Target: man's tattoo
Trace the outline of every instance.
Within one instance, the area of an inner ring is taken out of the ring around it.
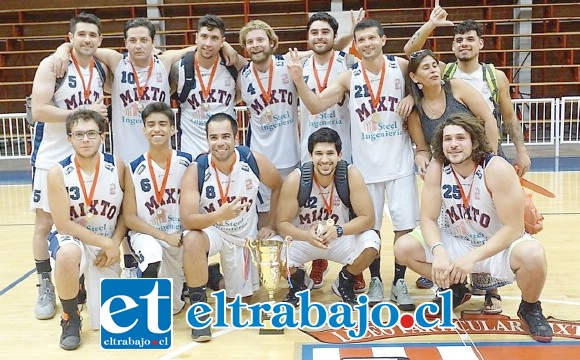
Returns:
[[[514,125],[514,122],[504,122],[504,126],[506,131],[509,135],[515,145],[524,145],[524,141],[521,129],[519,122],[516,121]]]

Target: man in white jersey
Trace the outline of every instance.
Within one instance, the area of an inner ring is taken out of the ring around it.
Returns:
[[[100,328],[100,280],[104,278],[118,278],[120,273],[119,260],[119,246],[127,231],[121,215],[123,196],[124,163],[118,158],[98,152],[104,142],[105,118],[95,111],[84,109],[69,114],[66,121],[66,133],[75,153],[65,158],[50,170],[48,176],[48,198],[56,228],[49,236],[49,246],[51,255],[55,260],[55,282],[63,309],[63,314],[61,319],[62,333],[60,339],[60,347],[66,350],[74,350],[80,346],[81,319],[78,310],[79,277],[84,274],[86,283],[88,304],[92,330]]]
[[[51,268],[46,240],[53,222],[48,202],[47,185],[47,172],[58,162],[74,152],[67,138],[65,127],[66,117],[79,107],[88,108],[106,116],[108,111],[103,103],[103,90],[107,69],[92,57],[102,40],[100,19],[91,14],[82,13],[70,20],[69,40],[72,46],[72,51],[66,58],[63,74],[57,75],[51,68],[52,57],[50,56],[42,60],[35,75],[32,92],[32,113],[35,123],[33,149],[31,160],[33,175],[33,187],[31,201],[31,208],[36,213],[33,240],[33,251],[39,281],[38,298],[35,308],[36,319],[49,319],[55,316],[56,297],[51,279]]]
[[[514,111],[509,90],[509,82],[504,72],[495,68],[486,70],[495,71],[496,85],[498,93],[495,98],[483,73],[484,65],[479,62],[479,54],[484,45],[482,37],[483,30],[481,25],[470,19],[462,22],[453,28],[454,35],[452,49],[456,57],[456,69],[451,78],[461,78],[482,94],[492,112],[496,117],[501,116],[501,120],[497,119],[500,132],[500,141],[502,133],[502,124],[513,143],[516,151],[514,162],[519,176],[523,176],[530,167],[531,162],[525,146],[520,123]],[[406,44],[404,49],[407,56],[422,48],[430,34],[438,27],[445,26],[454,26],[452,22],[447,20],[447,13],[439,4],[437,0],[429,20],[420,28]],[[501,298],[496,289],[486,292],[486,311],[493,313],[501,312]],[[442,77],[446,75],[446,63],[440,62]],[[498,154],[505,158],[500,142],[498,146]],[[483,279],[484,283],[493,279]],[[427,283],[426,288],[433,284]]]
[[[181,238],[182,228],[179,208],[181,183],[183,175],[193,160],[190,154],[170,149],[171,139],[175,132],[175,123],[173,110],[165,102],[154,102],[147,105],[142,112],[143,122],[143,134],[149,144],[149,150],[131,162],[125,177],[126,192],[123,204],[126,224],[130,230],[128,235],[129,243],[139,262],[138,267],[143,278],[151,278],[164,277],[173,279],[173,314],[181,311],[185,304],[181,296],[184,278],[182,266],[183,253],[181,246]]]
[[[375,223],[373,205],[363,177],[358,170],[341,159],[342,149],[341,139],[336,131],[324,126],[310,135],[308,139],[308,149],[311,155],[311,161],[294,171],[285,179],[281,192],[278,209],[278,228],[281,236],[291,236],[294,241],[287,251],[291,275],[289,292],[283,300],[297,306],[299,302],[296,292],[306,289],[304,264],[315,259],[325,259],[334,261],[344,265],[338,276],[338,284],[334,283],[332,287],[334,292],[341,297],[344,302],[354,306],[358,304],[354,290],[354,278],[370,265],[379,254],[380,246],[380,238],[372,229]],[[311,187],[304,204],[300,204],[303,183],[308,183]],[[348,199],[343,199],[345,189],[348,189]]]
[[[236,85],[237,71],[247,64],[246,59],[236,54],[235,64],[227,66],[226,61],[221,55],[222,48],[225,44],[225,23],[220,17],[213,15],[204,15],[198,22],[196,37],[197,51],[188,53],[173,65],[170,76],[171,83],[176,85],[176,93],[179,103],[178,129],[179,133],[179,150],[192,154],[194,159],[200,154],[208,151],[205,130],[205,123],[212,114],[224,112],[236,118],[234,107],[236,103]]]
[[[453,305],[457,306],[466,299],[467,289],[464,283],[470,273],[488,273],[494,278],[506,282],[516,280],[523,296],[517,313],[526,326],[531,336],[537,341],[548,342],[552,340],[552,329],[544,317],[539,299],[546,279],[547,266],[544,250],[540,242],[524,232],[523,209],[523,194],[518,177],[512,166],[500,156],[493,156],[491,148],[486,139],[483,126],[472,114],[454,114],[441,124],[434,133],[432,144],[434,153],[432,162],[428,167],[422,194],[421,221],[420,229],[402,237],[395,245],[394,252],[398,260],[423,276],[430,278],[442,289],[451,288],[453,292]],[[451,227],[440,229],[437,222],[442,208]]]
[[[219,253],[224,275],[226,297],[231,298],[238,296],[249,298],[259,287],[258,271],[251,263],[248,251],[244,246],[246,237],[261,239],[270,238],[275,228],[276,206],[282,181],[280,175],[272,163],[264,156],[244,146],[238,146],[238,121],[226,113],[213,114],[206,123],[206,131],[210,153],[201,155],[185,174],[182,183],[181,210],[183,227],[190,230],[183,238],[184,251],[183,266],[191,303],[207,301],[205,286],[208,281],[207,263],[208,257]],[[267,227],[258,230],[258,217],[256,209],[260,180],[272,190],[272,209]],[[192,329],[192,340],[199,342],[211,340],[211,330],[209,326],[203,329]]]
[[[307,25],[308,43],[313,52],[312,56],[303,59],[303,76],[309,88],[316,93],[322,92],[341,73],[349,69],[358,59],[351,54],[334,50],[335,42],[339,25],[336,19],[326,12],[318,12],[311,16]],[[337,104],[317,114],[311,114],[303,103],[300,104],[301,124],[301,164],[310,161],[310,155],[308,149],[308,136],[321,127],[328,127],[337,131],[342,141],[342,159],[352,164],[351,152],[350,117],[348,106],[348,97],[346,93]],[[323,277],[328,268],[328,262],[324,259],[315,259],[312,263],[312,269],[309,275],[313,281],[315,289],[322,287]],[[358,293],[363,292],[366,287],[362,273],[355,276],[354,290]],[[360,10],[357,22],[352,15],[353,26],[361,20],[362,12]]]
[[[491,111],[495,113],[491,90],[483,75],[483,68],[479,60],[479,53],[484,46],[482,25],[470,19],[462,22],[455,26],[452,48],[457,60],[457,69],[452,77],[462,79],[481,92],[486,100]],[[520,124],[512,105],[507,76],[502,70],[495,69],[498,91],[498,103],[502,121],[505,130],[514,144],[516,152],[514,162],[518,166],[517,171],[519,176],[523,176],[530,166],[531,161],[526,150]],[[420,28],[406,44],[404,50],[407,55],[422,48],[429,36],[437,27],[455,25],[447,19],[447,12],[439,4],[437,0],[429,20]],[[440,68],[443,76],[446,67],[446,63],[440,63]],[[497,154],[504,156],[500,146]]]
[[[382,55],[382,47],[387,43],[383,28],[378,21],[371,19],[364,19],[354,27],[355,44],[363,59],[349,70],[342,73],[320,94],[313,93],[303,80],[301,67],[296,55],[293,51],[290,73],[302,100],[311,113],[318,113],[339,102],[345,94],[349,93],[349,106],[351,122],[351,135],[353,163],[362,173],[372,198],[375,214],[375,230],[380,232],[384,203],[386,194],[396,240],[417,226],[419,215],[416,182],[414,174],[413,151],[409,135],[403,128],[403,120],[399,113],[405,114],[409,112],[410,106],[399,104],[404,97],[404,80],[403,73],[406,73],[408,61],[398,57]],[[404,280],[405,268],[395,262],[395,275],[390,297],[403,310],[414,310],[414,304],[408,293]],[[380,275],[380,256],[370,265],[371,279],[369,290],[369,303],[375,304],[383,300],[383,286]]]

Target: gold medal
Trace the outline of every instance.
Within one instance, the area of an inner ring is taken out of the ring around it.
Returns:
[[[163,211],[162,210],[160,207],[156,209],[158,210],[156,211],[158,215],[161,215]]]
[[[207,103],[203,103],[202,106],[203,110],[206,111],[209,109],[209,104]]]
[[[137,102],[137,109],[139,113],[142,113],[145,107],[145,106],[142,102],[138,101],[140,102]]]
[[[371,117],[370,116],[372,122],[376,123],[380,122],[380,114],[377,112],[376,112],[372,114]]]
[[[90,219],[93,217],[93,213],[92,212],[88,212],[87,214],[87,218]]]
[[[269,107],[268,106],[265,110],[266,115],[268,116],[272,116],[272,109]]]

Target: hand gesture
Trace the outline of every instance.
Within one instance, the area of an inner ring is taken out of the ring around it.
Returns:
[[[351,9],[350,14],[351,14],[351,18],[352,26],[351,32],[354,32],[354,29],[357,24],[364,18],[365,12],[363,8],[364,7],[361,7],[358,12],[357,16],[355,18],[354,12],[355,11]]]
[[[420,176],[424,181],[424,177],[426,173],[428,165],[429,165],[430,161],[429,157],[427,156],[422,152],[418,152],[415,156],[415,163],[417,167]]]
[[[102,267],[108,267],[120,261],[120,254],[119,245],[110,239],[106,238],[108,242],[106,246],[102,248],[97,257],[104,256],[106,259]],[[99,262],[102,264],[102,257]]]
[[[454,26],[453,22],[446,20],[448,14],[447,13],[439,4],[439,0],[436,0],[434,8],[430,15],[430,17],[429,21],[431,21],[436,27],[445,26]]]
[[[229,203],[222,204],[222,205],[218,211],[220,212],[220,218],[222,221],[229,220],[235,218],[240,215],[241,211],[249,207],[249,203],[240,204],[241,197],[237,197],[235,200]]]
[[[287,65],[289,72],[291,78],[295,83],[302,80],[303,74],[303,70],[298,51],[296,48],[290,48],[288,54],[290,59],[287,61]]]
[[[332,241],[338,238],[337,229],[335,226],[322,225],[322,232],[318,232],[319,236],[320,236],[324,245],[327,245]]]
[[[104,103],[104,97],[102,97],[97,100],[91,104],[88,105],[88,109],[98,112],[99,114],[105,118],[109,117],[108,116],[108,111],[107,107]]]

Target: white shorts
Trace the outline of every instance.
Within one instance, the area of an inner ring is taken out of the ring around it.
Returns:
[[[270,211],[270,206],[271,190],[267,186],[260,182],[259,189],[257,206],[258,212],[262,213]],[[288,168],[278,169],[279,172],[283,180],[294,170],[299,166],[298,164]]]
[[[353,263],[365,249],[372,248],[378,251],[380,250],[380,239],[376,232],[372,230],[368,230],[360,234],[354,235],[346,235],[340,238],[333,240],[329,245],[329,249],[324,249],[318,248],[305,241],[292,241],[288,249],[289,263],[289,267],[303,267],[304,264],[315,259],[325,259],[345,265]]]
[[[521,238],[514,240],[508,248],[488,258],[476,263],[472,273],[483,273],[488,274],[496,281],[488,286],[481,285],[477,287],[484,289],[489,288],[493,288],[513,282],[516,278],[515,274],[511,268],[510,263],[510,259],[512,250],[521,243],[525,241],[539,241],[528,234],[524,234]],[[467,254],[474,248],[466,242],[457,240],[450,232],[449,229],[441,229],[441,241],[444,245],[448,255],[451,260],[456,259]],[[410,234],[414,236],[421,244],[424,249],[427,263],[432,263],[433,257],[430,248],[426,246],[420,229],[416,228]]]
[[[399,231],[412,229],[418,226],[420,217],[416,176],[413,174],[402,178],[381,182],[367,184],[375,212],[375,230],[380,230],[382,225],[383,211],[385,200],[385,193],[388,201],[388,207],[394,231]]]
[[[32,211],[35,211],[37,209],[41,209],[50,214],[50,211],[47,192],[48,192],[47,178],[48,176],[48,170],[36,168],[33,168],[32,191],[30,205]]]
[[[52,258],[56,260],[58,254],[58,250],[63,246],[71,244],[77,246],[81,251],[81,258],[79,270],[79,277],[85,275],[85,286],[87,293],[87,301],[90,317],[90,324],[92,329],[100,329],[100,280],[103,278],[119,278],[121,271],[119,262],[109,267],[104,268],[93,266],[94,262],[100,250],[98,247],[88,245],[73,237],[68,235],[62,235],[56,232],[53,228],[48,238],[49,244],[49,251]]]
[[[227,298],[233,298],[238,294],[242,297],[250,296],[260,288],[259,271],[253,262],[250,255],[250,250],[243,246],[237,245],[227,240],[229,236],[222,231],[212,226],[202,230],[209,238],[209,256],[213,256],[220,253],[220,261],[224,278],[226,294]]]
[[[160,262],[158,278],[173,278],[173,313],[176,314],[182,310],[185,304],[181,297],[185,280],[183,269],[183,247],[173,247],[163,241],[158,240],[150,235],[138,233],[131,231],[128,237],[130,246],[138,261],[138,266],[140,273],[144,272],[151,263]]]

